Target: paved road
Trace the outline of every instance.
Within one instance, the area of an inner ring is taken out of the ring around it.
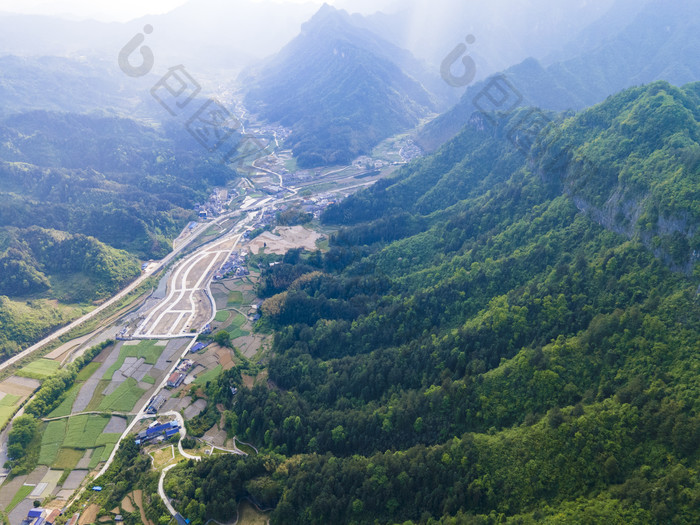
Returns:
[[[165,468],[164,468],[159,479],[158,488],[158,493],[169,512],[173,517],[178,513],[171,504],[164,490],[164,482],[165,476],[169,470],[177,466],[177,464],[173,464]]]

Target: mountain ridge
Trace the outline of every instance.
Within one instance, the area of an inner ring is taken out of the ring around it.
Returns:
[[[347,163],[359,155],[369,153],[372,147],[384,138],[410,128],[436,107],[432,98],[418,82],[405,74],[397,63],[406,61],[408,52],[399,49],[366,30],[353,26],[348,14],[326,5],[309,21],[303,25],[301,34],[262,66],[243,74],[239,80],[247,85],[246,104],[268,121],[278,122],[292,129],[292,136],[288,141],[301,167]]]

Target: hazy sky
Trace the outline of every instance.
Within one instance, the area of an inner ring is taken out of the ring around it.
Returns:
[[[82,19],[91,18],[103,21],[125,21],[145,15],[165,13],[186,2],[188,0],[24,0],[20,2],[16,0],[0,0],[0,12],[13,13],[35,14],[58,15],[76,19]],[[273,0],[277,2],[298,3],[312,3],[321,5],[324,0]],[[336,0],[325,0],[328,4],[337,4]],[[361,1],[357,3],[365,3]]]

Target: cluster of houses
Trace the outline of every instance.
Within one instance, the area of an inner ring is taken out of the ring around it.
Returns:
[[[213,191],[206,203],[202,204],[195,204],[194,208],[200,218],[205,219],[222,214],[230,201],[230,196],[228,190],[224,189],[218,189]]]
[[[162,424],[155,421],[145,430],[138,433],[136,437],[135,443],[140,446],[156,441],[162,441],[171,437],[180,432],[180,424],[175,420]]]
[[[400,154],[404,162],[409,162],[424,155],[422,150],[412,139],[407,139],[404,143],[400,150]]]
[[[246,251],[239,253],[238,251],[234,251],[228,259],[214,275],[213,280],[220,280],[229,277],[241,278],[249,274],[249,270],[247,269],[245,261],[248,255]]]
[[[29,510],[27,517],[23,522],[23,525],[52,525],[61,514],[61,511],[57,509],[44,509],[40,507],[36,507]]]
[[[194,366],[194,361],[187,359],[183,359],[179,364],[173,373],[171,374],[166,383],[166,386],[172,388],[176,388],[181,385],[184,380],[186,376],[188,371]]]
[[[322,212],[329,206],[338,202],[336,197],[332,194],[322,194],[302,201],[302,208],[306,213],[310,213],[314,215],[314,218],[319,218]]]
[[[381,160],[376,160],[368,156],[360,156],[354,160],[352,164],[354,168],[359,169],[371,170],[380,169],[391,164],[392,163]]]

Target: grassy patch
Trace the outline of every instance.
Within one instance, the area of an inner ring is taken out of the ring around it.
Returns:
[[[5,512],[8,514],[24,499],[33,491],[35,487],[31,486],[23,485],[19,489],[7,507],[6,506]]]
[[[221,373],[222,369],[222,365],[217,365],[215,368],[201,374],[195,379],[194,384],[198,386],[204,386],[207,381],[211,381],[215,379]]]
[[[269,513],[262,513],[258,511],[251,504],[246,501],[242,501],[239,505],[238,510],[238,525],[266,525],[269,520]]]
[[[50,443],[46,444],[42,443],[40,451],[38,463],[42,465],[50,466],[54,464],[58,455],[60,447],[60,442],[56,443]]]
[[[243,330],[239,328],[235,328],[237,329],[234,329],[229,332],[232,340],[249,335],[251,333],[250,332]]]
[[[49,418],[65,416],[70,415],[73,404],[82,386],[82,383],[76,383],[71,387],[65,395],[65,397],[58,407],[51,412],[48,416]]]
[[[113,450],[115,445],[113,444],[107,444],[104,448],[102,452],[101,462],[102,461],[107,461]]]
[[[108,369],[103,377],[104,380],[111,380],[115,371],[120,369],[127,357],[144,358],[146,363],[154,365],[165,347],[163,346],[156,346],[157,341],[147,340],[140,341],[138,345],[122,345],[117,361]]]
[[[230,314],[228,311],[223,310],[219,311],[218,311],[214,319],[217,322],[221,323],[227,321],[229,318]]]
[[[116,433],[104,433],[99,435],[94,444],[98,446],[110,445],[114,446],[118,441],[121,435],[122,434]]]
[[[81,449],[94,448],[98,438],[102,433],[109,420],[108,417],[93,415],[82,415],[71,417],[68,421],[66,433],[66,437],[63,444],[66,447]]]
[[[241,291],[236,290],[229,293],[228,299],[227,306],[232,306],[241,305],[243,302],[243,295]]]
[[[83,456],[85,452],[84,450],[78,450],[70,448],[61,448],[52,467],[57,470],[67,470],[69,471],[74,469]]]
[[[48,443],[61,443],[65,437],[68,419],[61,419],[59,420],[49,422],[43,432],[42,437],[42,445]]]
[[[17,409],[17,405],[22,397],[16,395],[6,394],[0,401],[0,428],[2,428],[5,424],[12,416]]]
[[[323,252],[325,252],[329,250],[330,249],[329,240],[328,238],[323,238],[325,239],[321,239],[316,242],[316,247]]]
[[[127,378],[115,391],[103,398],[98,407],[98,411],[107,411],[128,412],[132,410],[137,402],[146,391],[139,388],[136,380],[132,378]]]
[[[153,464],[154,468],[158,469],[166,466],[174,461],[175,457],[174,447],[171,445],[169,445],[160,449],[152,451],[150,454],[153,458]]]
[[[249,445],[242,443],[237,440],[236,441],[236,447],[240,450],[251,456],[255,456],[257,453],[254,448],[253,448]]]
[[[78,374],[76,378],[76,382],[85,381],[91,377],[97,370],[101,365],[101,363],[95,362],[91,362],[84,367]]]
[[[143,377],[142,381],[145,383],[151,384],[151,385],[155,384],[155,379],[151,376],[147,374],[147,375]]]
[[[16,375],[23,377],[31,378],[41,380],[51,376],[59,369],[60,363],[56,361],[42,358],[41,358],[29,363],[17,372]]]
[[[232,328],[237,329],[241,327],[246,321],[246,317],[239,313],[234,317],[234,318],[230,325]]]
[[[102,446],[95,449],[94,448],[88,467],[91,470],[97,467],[97,466],[102,460],[102,455],[106,447]]]

